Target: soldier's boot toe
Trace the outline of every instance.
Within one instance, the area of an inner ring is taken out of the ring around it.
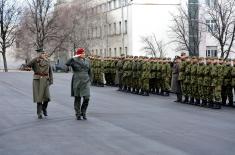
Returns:
[[[169,96],[169,94],[170,96],[169,91],[166,91],[164,96]]]
[[[86,114],[82,113],[82,118],[85,120],[87,120],[87,118]]]
[[[48,110],[43,110],[43,114],[44,116],[48,116],[47,111]]]
[[[38,117],[38,119],[42,119],[43,118],[41,114],[39,114]]]
[[[76,118],[77,120],[81,120],[81,116],[79,115],[77,115]]]
[[[221,109],[221,104],[219,102],[215,102],[213,105],[212,109]]]
[[[194,98],[190,98],[190,100],[189,104],[194,105]]]
[[[198,106],[200,105],[200,100],[198,99],[196,99],[195,105]]]

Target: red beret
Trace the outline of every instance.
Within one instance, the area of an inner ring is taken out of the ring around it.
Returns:
[[[85,53],[85,49],[83,48],[78,48],[75,54],[75,56],[78,56]]]

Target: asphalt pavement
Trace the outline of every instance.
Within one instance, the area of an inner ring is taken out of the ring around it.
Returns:
[[[0,72],[0,155],[235,155],[235,108],[224,107],[220,110],[216,110],[176,103],[174,102],[175,96],[166,97],[154,95],[147,97],[140,96],[116,91],[116,87],[106,87],[102,88],[94,87],[91,88],[91,101],[88,110],[88,121],[79,121],[75,119],[73,107],[73,99],[70,95],[70,91],[71,73],[60,73],[54,74],[54,83],[51,87],[52,102],[50,102],[48,109],[48,117],[41,120],[37,120],[36,109],[36,104],[32,102],[32,72],[16,72],[4,73]]]

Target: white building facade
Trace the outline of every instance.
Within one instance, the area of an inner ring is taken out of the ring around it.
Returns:
[[[143,48],[145,45],[142,40],[143,36],[144,37],[150,36],[154,34],[158,40],[162,41],[167,45],[165,49],[165,56],[172,57],[177,53],[173,51],[175,46],[172,43],[168,45],[171,41],[169,37],[169,26],[172,19],[171,14],[176,12],[178,7],[180,6],[180,0],[76,0],[77,4],[87,9],[87,28],[86,35],[88,39],[89,49],[92,54],[104,56],[120,56],[121,54],[130,55],[147,55],[145,50]]]

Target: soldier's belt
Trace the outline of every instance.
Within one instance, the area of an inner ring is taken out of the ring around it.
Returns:
[[[43,76],[48,76],[50,74],[46,73],[34,73],[34,75]]]

